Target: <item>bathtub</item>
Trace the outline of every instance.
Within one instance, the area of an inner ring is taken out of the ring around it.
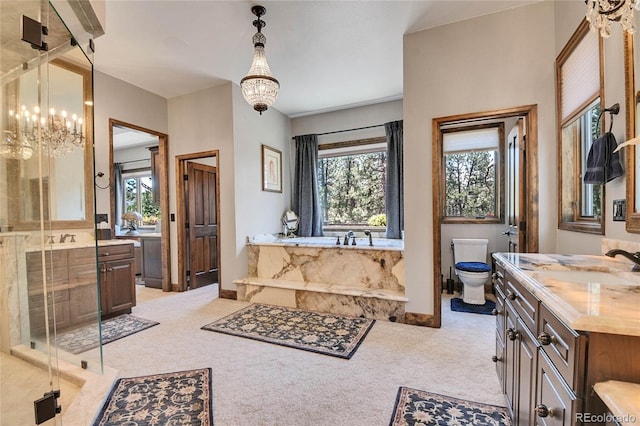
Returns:
[[[248,238],[248,244],[289,246],[300,247],[314,247],[352,249],[380,250],[381,249],[395,251],[404,251],[404,240],[396,239],[372,238],[373,246],[369,246],[369,237],[356,237],[356,245],[351,245],[352,238],[348,246],[341,245],[344,241],[344,236],[338,237],[305,237],[283,238],[276,238],[270,235],[261,235]],[[339,240],[340,244],[336,244]]]
[[[404,240],[374,238],[371,248],[368,237],[356,238],[356,245],[336,245],[338,237],[312,237],[278,238],[271,235],[259,235],[247,239],[248,276],[235,281],[238,300],[278,305],[353,316],[362,316],[374,319],[394,320],[403,318],[405,304],[408,300],[405,295]],[[340,244],[345,239],[342,234]]]

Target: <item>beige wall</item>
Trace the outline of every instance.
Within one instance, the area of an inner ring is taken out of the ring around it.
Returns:
[[[405,247],[408,312],[433,314],[433,245],[432,202],[434,182],[432,176],[432,118],[437,117],[533,104],[538,104],[539,122],[539,152],[541,160],[540,187],[540,250],[553,252],[555,248],[555,220],[556,210],[555,193],[555,131],[554,63],[555,56],[553,6],[552,2],[540,2],[532,5],[406,35],[404,41],[404,112],[405,132]]]

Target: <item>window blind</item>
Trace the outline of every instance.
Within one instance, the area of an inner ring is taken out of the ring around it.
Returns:
[[[598,33],[593,31],[588,31],[584,37],[576,46],[563,63],[560,64],[560,76],[561,116],[563,121],[574,114],[581,107],[600,91],[600,71],[599,44]]]
[[[498,128],[486,129],[443,133],[443,153],[449,153],[475,151],[497,150],[499,146],[499,133]]]

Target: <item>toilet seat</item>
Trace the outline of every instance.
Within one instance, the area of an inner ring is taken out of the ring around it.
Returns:
[[[459,262],[455,264],[455,269],[462,271],[478,273],[479,272],[491,272],[491,266],[483,262]]]

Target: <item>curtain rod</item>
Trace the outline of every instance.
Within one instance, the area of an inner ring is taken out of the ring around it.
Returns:
[[[331,134],[346,132],[354,131],[372,128],[381,127],[385,125],[383,124],[379,124],[377,125],[366,126],[362,127],[349,129],[341,130],[334,131],[321,133],[317,133],[318,136],[326,135]],[[292,137],[293,140],[296,137]]]
[[[139,162],[146,161],[150,161],[150,158],[142,158],[144,159],[133,160],[121,162],[116,162],[114,163],[121,164],[125,164]]]

